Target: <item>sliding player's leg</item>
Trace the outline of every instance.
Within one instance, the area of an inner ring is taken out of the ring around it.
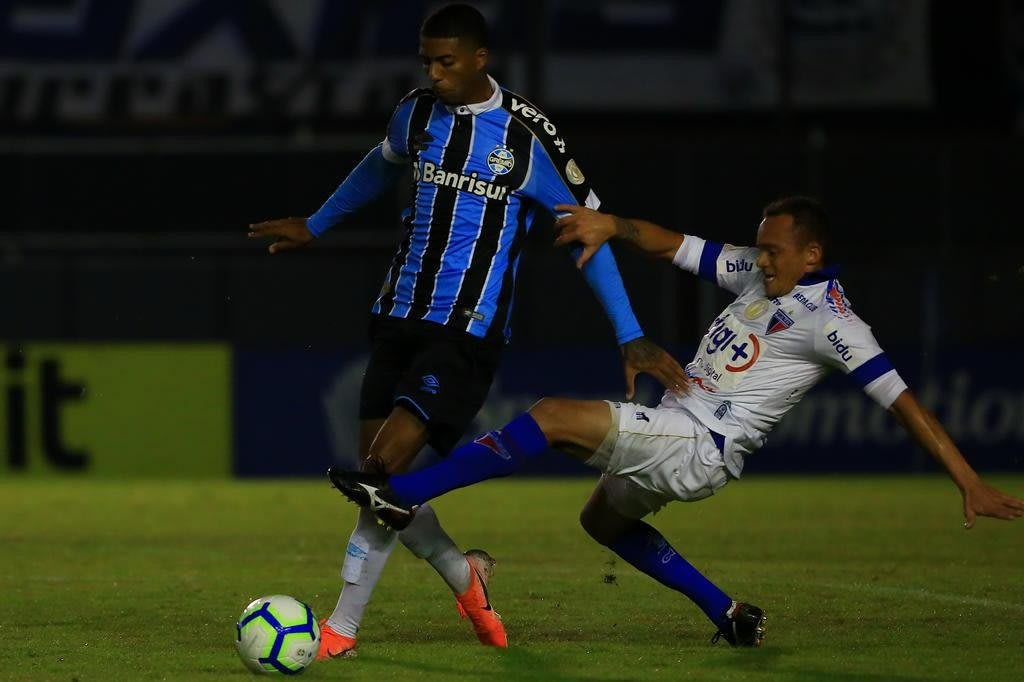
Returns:
[[[656,529],[641,519],[672,501],[695,502],[713,495],[729,481],[723,455],[710,432],[686,412],[625,404],[612,406],[614,426],[591,462],[606,472],[580,515],[581,525],[597,541],[642,572],[692,600],[718,629],[714,642],[721,636],[733,645],[758,646],[764,635],[764,614],[758,607],[734,601],[690,564]]]
[[[549,444],[606,470],[633,471],[654,489],[666,475],[664,463],[681,464],[688,469],[671,471],[687,486],[683,493],[690,499],[702,499],[726,482],[724,471],[715,471],[716,481],[710,481],[697,459],[696,426],[687,414],[676,420],[672,414],[638,410],[636,406],[610,407],[606,402],[545,399],[498,431],[492,432],[453,453],[446,462],[412,474],[393,476],[388,480],[391,490],[401,501],[415,503],[450,489],[499,475],[512,474],[525,460],[547,450]],[[639,519],[679,496],[642,487],[629,479],[605,475],[580,518],[586,531],[635,567],[694,600],[717,626],[724,627],[732,600],[685,561],[656,530]],[[619,434],[622,415],[630,422],[624,436]],[[697,467],[679,461],[685,453]],[[628,513],[617,511],[610,499]]]
[[[336,487],[356,502],[375,509],[380,517],[394,527],[401,528],[413,518],[412,510],[428,500],[455,489],[493,478],[511,475],[532,458],[545,455],[552,446],[582,461],[588,461],[602,444],[612,426],[612,417],[607,402],[545,398],[500,429],[488,433],[456,449],[443,461],[415,472],[387,478],[387,491],[380,494],[373,492],[384,485],[383,477],[363,476],[355,472],[331,471],[330,475]]]
[[[502,429],[487,435],[453,453],[466,459],[461,479],[436,467],[387,480],[376,479],[383,487],[375,492],[402,507],[408,499],[423,499],[482,479],[513,473],[526,459],[546,451],[549,444],[606,472],[601,485],[580,520],[593,536],[642,571],[694,600],[713,622],[729,643],[752,646],[759,645],[764,633],[764,613],[755,606],[734,602],[683,559],[656,530],[639,519],[673,500],[696,501],[714,494],[729,481],[722,454],[709,432],[686,412],[627,404],[546,399]],[[357,494],[349,496],[362,503]]]
[[[668,501],[665,497],[640,488],[627,479],[604,475],[580,515],[581,524],[589,535],[637,569],[669,588],[683,594],[696,604],[729,641],[735,642],[735,637],[731,637],[733,623],[730,617],[738,614],[740,606],[689,563],[664,537],[659,531],[640,519],[651,511],[655,511]]]

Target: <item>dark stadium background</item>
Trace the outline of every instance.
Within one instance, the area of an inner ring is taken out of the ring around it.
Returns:
[[[418,24],[437,3],[240,0],[0,0],[0,284],[5,357],[0,470],[14,474],[71,470],[107,475],[317,475],[329,461],[350,461],[367,315],[399,236],[398,212],[409,191],[402,185],[304,252],[271,257],[244,236],[250,221],[312,213],[382,134],[393,103],[420,82],[416,57]],[[980,468],[1021,470],[1024,435],[1022,184],[1024,169],[1024,3],[1008,0],[977,3],[799,1],[534,1],[477,2],[492,24],[494,76],[537,102],[562,133],[608,209],[732,243],[750,242],[763,204],[783,194],[806,193],[822,197],[833,217],[836,254],[847,294],[899,366]],[[493,427],[544,394],[620,397],[619,365],[610,326],[565,254],[552,249],[550,219],[536,223],[520,273],[513,342],[479,427]],[[838,376],[810,395],[748,465],[752,471],[922,470],[929,467],[878,410]],[[686,355],[726,298],[709,286],[616,248],[637,315],[652,338]],[[657,401],[656,386],[644,379],[642,400]]]

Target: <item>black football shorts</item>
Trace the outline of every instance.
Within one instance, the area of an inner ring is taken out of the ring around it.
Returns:
[[[428,429],[429,443],[438,453],[445,455],[453,449],[470,425],[486,398],[500,359],[503,343],[474,337],[462,331],[429,322],[373,315],[370,326],[371,351],[360,394],[360,420],[387,418],[394,406],[400,406],[421,419]]]

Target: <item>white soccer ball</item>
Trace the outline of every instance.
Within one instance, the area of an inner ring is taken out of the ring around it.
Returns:
[[[273,595],[254,600],[245,609],[236,624],[236,647],[245,666],[254,673],[273,673],[294,674],[301,671],[314,660],[321,642],[320,628],[309,606],[289,596]]]

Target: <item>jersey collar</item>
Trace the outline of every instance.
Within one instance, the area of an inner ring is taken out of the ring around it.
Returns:
[[[503,102],[503,96],[502,91],[498,83],[488,74],[488,79],[491,85],[493,91],[491,96],[487,101],[464,105],[455,106],[449,105],[444,105],[449,112],[457,114],[466,114],[479,115],[500,108]]]
[[[796,283],[801,286],[805,286],[817,284],[837,278],[839,274],[840,269],[838,265],[824,266],[819,270],[807,273]]]

